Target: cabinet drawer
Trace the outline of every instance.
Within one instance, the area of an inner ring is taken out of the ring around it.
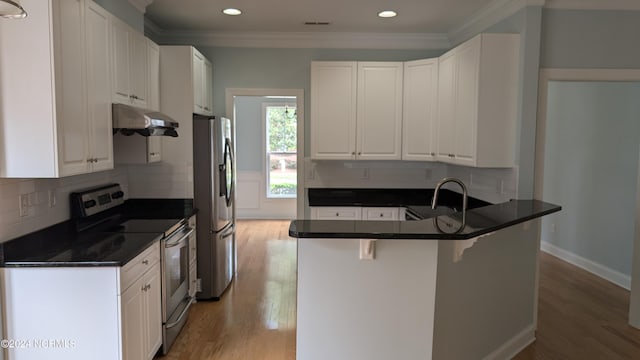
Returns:
[[[398,220],[398,212],[399,212],[398,208],[392,207],[381,207],[377,208],[363,208],[363,219],[368,220]]]
[[[123,266],[120,270],[120,287],[121,293],[129,287],[141,276],[154,265],[160,261],[160,242],[156,241],[154,244]]]
[[[312,207],[312,215],[313,219],[322,220],[360,220],[362,217],[362,212],[360,207]]]

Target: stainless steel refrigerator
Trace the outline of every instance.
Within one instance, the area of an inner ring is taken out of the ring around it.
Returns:
[[[194,165],[194,205],[198,210],[196,219],[197,249],[197,274],[200,284],[196,299],[219,299],[232,280],[236,268],[235,219],[235,144],[234,125],[230,119],[193,114]]]

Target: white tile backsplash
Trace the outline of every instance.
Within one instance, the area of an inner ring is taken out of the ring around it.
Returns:
[[[432,162],[377,161],[315,161],[307,159],[305,165],[306,169],[306,187],[313,188],[323,187],[338,188],[433,188],[437,182],[446,175],[446,166],[440,163]]]
[[[140,165],[131,165],[128,167],[129,185],[129,193],[131,198],[193,198],[193,165],[185,163],[175,163],[161,162],[159,163]]]
[[[334,188],[434,188],[438,181],[445,177],[456,177],[462,180],[468,188],[469,195],[492,203],[504,202],[517,197],[517,168],[502,169],[498,168],[475,168],[431,162],[381,161],[315,161],[307,159],[305,164],[306,168],[306,187],[311,188],[325,187]],[[445,187],[460,192],[454,185],[445,185]]]
[[[69,195],[71,192],[90,187],[108,183],[119,183],[128,195],[128,178],[126,168],[116,168],[118,169],[103,172],[69,177],[58,179],[0,179],[0,243],[70,219]],[[24,216],[20,216],[20,195],[27,195],[28,205]],[[50,207],[50,191],[55,197],[55,206]]]

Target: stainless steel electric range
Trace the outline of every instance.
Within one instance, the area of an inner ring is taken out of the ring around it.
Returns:
[[[124,203],[124,194],[118,184],[110,184],[70,194],[72,213],[76,219],[79,232],[88,234],[107,233],[117,242],[124,236],[129,236],[137,234],[158,234],[161,238],[161,279],[163,338],[162,353],[166,354],[186,322],[188,310],[194,299],[188,294],[190,257],[189,246],[189,240],[195,237],[195,231],[186,220],[181,218],[171,219],[132,219],[118,207]]]

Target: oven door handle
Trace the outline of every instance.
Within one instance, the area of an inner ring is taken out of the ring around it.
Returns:
[[[186,314],[193,302],[193,297],[189,297],[187,305],[184,308],[178,317],[178,319],[171,323],[166,324],[164,328],[169,329],[177,325],[181,322],[183,318]]]
[[[184,239],[186,239],[194,232],[194,228],[189,228],[188,232],[179,238],[178,240],[170,242],[171,236],[165,243],[165,249],[170,248],[181,245],[181,244],[187,240]]]

